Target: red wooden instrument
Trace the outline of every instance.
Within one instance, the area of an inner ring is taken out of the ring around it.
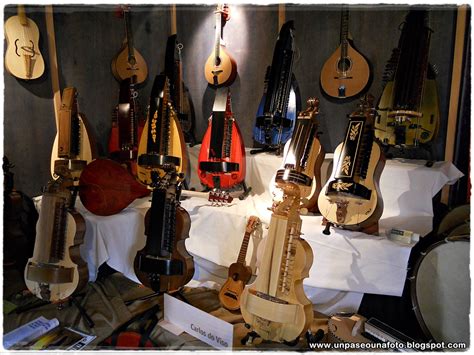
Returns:
[[[79,195],[82,203],[89,211],[97,215],[105,216],[115,214],[127,207],[133,201],[138,198],[144,197],[150,194],[150,190],[136,181],[134,177],[121,165],[109,159],[97,159],[92,162],[82,171],[79,183]]]
[[[209,126],[203,138],[199,156],[198,173],[201,183],[209,188],[222,189],[229,189],[244,181],[246,171],[245,148],[242,136],[232,112],[231,105],[230,90],[226,89],[217,89],[217,92],[212,115],[209,119]]]

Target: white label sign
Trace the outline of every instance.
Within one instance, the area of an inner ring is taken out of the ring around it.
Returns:
[[[169,322],[173,323],[189,334],[201,340],[217,349],[232,350],[233,338],[233,325],[209,314],[164,293],[164,319]]]

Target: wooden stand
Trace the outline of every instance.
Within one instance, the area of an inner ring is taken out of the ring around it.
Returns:
[[[330,222],[325,218],[323,218],[322,225],[326,227],[323,231],[323,234],[328,235],[330,235],[330,227],[332,226],[336,228],[354,231],[358,231],[366,234],[373,235],[378,235],[379,233],[379,226],[378,221],[370,225],[362,227],[355,225],[357,226],[351,227],[344,227],[336,225],[331,222]]]

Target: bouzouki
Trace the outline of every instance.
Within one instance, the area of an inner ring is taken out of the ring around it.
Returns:
[[[379,143],[374,137],[374,124],[377,113],[373,106],[373,97],[369,95],[362,99],[358,109],[351,114],[344,141],[334,150],[334,161],[332,173],[319,195],[318,204],[321,214],[330,224],[347,229],[358,230],[363,230],[367,233],[378,233],[378,223],[383,211],[383,202],[379,186],[380,177],[385,164],[385,159]],[[328,229],[324,232],[328,233]]]
[[[244,238],[240,250],[237,261],[229,266],[228,278],[222,287],[219,293],[219,300],[224,307],[230,310],[238,310],[240,307],[240,297],[246,284],[249,282],[252,276],[252,271],[251,267],[246,265],[245,262],[249,240],[251,235],[261,223],[258,217],[250,216],[247,222]]]
[[[246,323],[259,335],[266,340],[281,342],[293,342],[309,328],[313,318],[312,304],[305,294],[303,287],[303,279],[309,276],[309,272],[313,261],[313,254],[310,246],[301,236],[301,219],[299,215],[300,203],[300,195],[298,186],[293,183],[285,183],[280,186],[284,192],[284,200],[273,208],[268,235],[261,243],[259,248],[263,248],[262,256],[259,262],[258,274],[253,284],[246,286],[241,296],[241,313]]]
[[[57,134],[54,141],[51,157],[51,173],[54,179],[58,177],[55,170],[58,165],[66,166],[71,170],[79,174],[87,164],[97,156],[95,142],[88,127],[87,119],[84,114],[78,112],[77,97],[77,90],[73,87],[64,88],[59,113],[59,125]]]
[[[51,181],[42,197],[40,213],[36,228],[36,238],[33,256],[28,261],[24,274],[26,286],[35,296],[46,301],[55,302],[61,302],[70,297],[74,292],[79,291],[85,286],[88,280],[88,270],[87,265],[81,257],[80,252],[80,246],[83,242],[86,226],[85,220],[74,208],[75,195],[70,190],[73,184],[71,176],[61,174],[59,178]]]
[[[232,84],[236,77],[237,73],[237,64],[227,51],[223,43],[222,34],[225,23],[230,19],[228,7],[227,5],[218,5],[215,14],[215,37],[214,48],[211,54],[206,61],[204,70],[205,78],[210,85],[217,86],[228,86]]]
[[[18,5],[18,15],[10,17],[5,23],[5,35],[7,42],[7,47],[5,57],[5,66],[7,71],[14,76],[20,79],[30,80],[38,78],[43,74],[45,67],[43,58],[39,48],[39,31],[37,26],[34,21],[27,17],[23,5]]]
[[[137,177],[140,182],[147,185],[152,184],[151,172],[156,171],[161,176],[165,175],[164,167],[169,164],[173,164],[177,170],[177,173],[186,178],[189,176],[188,165],[188,155],[183,133],[175,110],[171,102],[169,84],[169,80],[165,75],[161,74],[156,76],[151,92],[148,113],[148,117],[143,130],[138,148],[138,158]]]
[[[362,54],[355,49],[351,44],[348,37],[349,19],[349,10],[343,6],[341,13],[340,45],[325,63],[322,69],[320,79],[321,86],[324,92],[331,97],[340,99],[353,97],[361,92],[367,86],[370,76],[370,69],[367,61]]]
[[[179,205],[179,196],[181,188],[181,183],[174,167],[171,165],[165,176],[158,179],[158,172],[152,172],[153,182],[152,186],[153,190],[151,207],[147,212],[145,218],[145,224],[146,244],[144,248],[138,251],[134,260],[134,266],[135,274],[142,284],[158,292],[173,292],[178,290],[191,280],[194,273],[194,266],[193,257],[186,251],[185,240],[189,235],[191,222],[189,214]]]
[[[137,176],[137,161],[138,143],[146,120],[141,119],[139,103],[138,102],[138,93],[135,89],[135,83],[134,85],[135,76],[132,77],[125,79],[120,83],[119,103],[114,110],[113,114],[111,131],[108,144],[108,151],[111,158],[125,165],[133,175]]]
[[[111,69],[114,76],[119,82],[127,78],[134,76],[136,76],[136,83],[139,84],[143,83],[146,79],[148,74],[148,69],[145,61],[141,54],[134,47],[132,30],[131,25],[131,18],[129,6],[122,6],[123,14],[125,25],[126,38],[122,47],[118,54],[113,59],[111,65]]]

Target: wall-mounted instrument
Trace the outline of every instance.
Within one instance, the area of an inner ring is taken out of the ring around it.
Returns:
[[[148,113],[148,117],[143,130],[138,148],[138,158],[137,177],[139,181],[147,185],[152,184],[151,171],[157,171],[161,177],[164,175],[163,165],[172,164],[176,167],[178,174],[183,174],[186,178],[189,174],[188,167],[188,158],[186,146],[177,114],[171,102],[170,95],[169,80],[165,75],[161,74],[156,76],[151,92]]]
[[[259,247],[264,249],[259,264],[257,278],[252,284],[245,287],[241,297],[241,312],[246,323],[250,325],[253,330],[264,339],[280,342],[292,342],[307,330],[313,318],[313,313],[311,301],[306,296],[303,289],[303,279],[308,277],[313,260],[313,254],[310,246],[301,236],[301,220],[299,213],[301,199],[298,186],[293,183],[285,183],[280,186],[284,192],[284,200],[274,207],[270,223],[268,236],[263,240]]]
[[[340,45],[325,63],[322,69],[320,79],[321,86],[325,93],[331,97],[336,98],[348,98],[357,95],[367,86],[370,76],[370,69],[367,61],[362,54],[353,47],[349,39],[349,10],[343,6],[341,13]]]
[[[136,77],[133,77],[125,79],[120,83],[119,103],[113,111],[112,126],[108,144],[108,151],[111,158],[127,166],[131,173],[136,176],[137,174],[137,159],[138,143],[146,120],[141,119],[139,103],[138,102],[138,93],[135,89],[135,85],[134,81]]]
[[[175,34],[168,37],[165,59],[165,75],[169,78],[170,84],[170,94],[173,105],[177,113],[186,142],[192,146],[197,143],[196,139],[194,135],[195,115],[193,104],[188,89],[185,85],[183,79],[183,73],[181,53],[183,48],[183,45],[177,41],[177,35]]]
[[[85,167],[81,174],[79,181],[79,194],[82,204],[91,212],[97,215],[106,216],[116,214],[128,206],[136,199],[150,195],[150,190],[138,182],[130,172],[117,162],[107,159],[96,159]]]
[[[428,25],[428,12],[421,10],[411,10],[407,16],[402,29],[398,47],[393,50],[391,58],[387,64],[385,74],[386,84],[378,105],[379,117],[375,123],[376,131],[376,137],[384,144],[394,146],[401,146],[416,147],[431,141],[436,137],[438,131],[440,118],[439,101],[434,71],[428,63],[430,40],[432,31]]]
[[[258,217],[252,216],[248,219],[244,236],[237,261],[229,266],[228,278],[222,287],[219,293],[219,300],[224,307],[230,310],[238,310],[240,307],[240,298],[245,286],[250,280],[252,276],[252,268],[245,263],[249,241],[251,235],[261,223]]]
[[[145,61],[141,54],[134,48],[134,44],[131,23],[131,16],[129,6],[122,6],[122,8],[125,25],[126,38],[122,47],[118,54],[113,59],[111,65],[112,72],[115,78],[120,82],[125,79],[136,75],[136,83],[139,84],[143,83],[146,79],[148,74],[148,69]]]
[[[244,180],[246,172],[245,146],[235,118],[232,111],[230,92],[229,88],[219,88],[216,92],[212,115],[209,119],[209,123],[208,128],[203,138],[198,160],[198,175],[202,184],[211,189],[224,190],[230,189],[240,184],[247,191]]]
[[[29,259],[24,274],[25,282],[29,290],[37,297],[50,302],[60,302],[70,297],[74,292],[79,291],[85,286],[88,280],[88,272],[87,265],[80,256],[80,246],[83,242],[86,226],[84,218],[74,209],[75,195],[71,193],[72,181],[72,176],[66,176],[61,174],[59,178],[51,181],[42,197],[39,219],[36,226],[36,238],[33,257]]]
[[[215,35],[214,48],[206,62],[204,70],[205,78],[210,85],[217,86],[228,86],[232,84],[236,77],[237,73],[237,65],[235,61],[226,50],[222,37],[223,31],[223,27],[230,18],[228,7],[225,3],[224,5],[218,5],[215,12]]]
[[[318,212],[317,200],[321,189],[321,166],[324,160],[324,150],[318,138],[318,131],[319,123],[316,117],[319,113],[319,100],[315,98],[310,98],[307,102],[307,108],[298,115],[291,139],[285,146],[283,165],[277,172],[274,180],[276,184],[284,182],[292,182],[298,185],[303,199],[302,203],[302,207],[306,208],[311,212]],[[277,195],[277,190],[274,194]]]
[[[255,141],[266,146],[262,151],[276,151],[279,155],[283,146],[290,137],[293,130],[294,122],[296,118],[296,112],[301,110],[301,100],[294,76],[292,72],[294,49],[294,26],[293,21],[288,21],[281,28],[274,50],[272,64],[269,71],[267,70],[268,75],[264,97],[264,104],[263,109],[258,111],[256,121],[254,132],[254,137]],[[257,149],[251,152],[254,153],[259,152]],[[290,95],[293,91],[294,96]]]
[[[7,47],[5,57],[5,68],[10,74],[20,79],[29,80],[39,78],[44,72],[45,67],[43,58],[39,48],[39,31],[37,26],[34,21],[27,17],[23,5],[18,5],[18,15],[10,17],[5,23],[5,35],[7,42]]]
[[[77,96],[77,90],[73,87],[68,87],[63,90],[59,115],[59,125],[57,134],[54,141],[51,157],[51,175],[56,178],[55,168],[58,164],[68,166],[71,170],[79,172],[91,161],[96,157],[96,150],[95,141],[92,136],[85,115],[78,111]]]
[[[344,141],[335,149],[333,170],[326,184],[319,195],[318,204],[321,213],[330,223],[344,228],[357,230],[366,229],[368,233],[378,232],[378,221],[383,211],[383,202],[379,187],[379,180],[385,163],[385,159],[378,142],[374,137],[374,124],[377,113],[373,106],[373,97],[369,95],[362,99],[358,109],[351,114]],[[376,227],[373,231],[368,227]]]
[[[194,273],[194,264],[192,256],[186,251],[185,240],[188,236],[191,222],[189,214],[179,205],[179,198],[181,186],[176,169],[171,164],[165,175],[159,178],[157,172],[152,172],[153,181],[152,185],[153,191],[151,207],[147,212],[145,218],[145,225],[146,243],[145,247],[137,252],[134,262],[135,274],[142,284],[158,292],[170,292],[177,291],[183,286],[190,281]]]

